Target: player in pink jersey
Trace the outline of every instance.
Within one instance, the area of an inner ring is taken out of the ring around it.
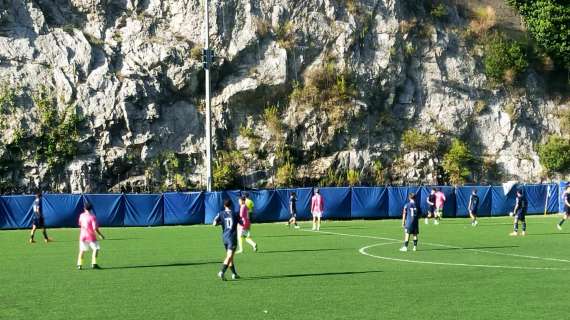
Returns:
[[[438,188],[436,193],[435,194],[435,208],[436,206],[435,219],[434,224],[438,224],[441,219],[443,215],[443,210],[444,204],[446,200],[445,194],[442,192],[440,188]]]
[[[320,190],[317,188],[315,188],[315,193],[312,198],[311,205],[311,211],[313,218],[313,225],[312,230],[316,230],[319,231],[320,229],[321,220],[324,210],[324,199],[320,193]]]
[[[80,215],[78,223],[80,227],[79,252],[77,263],[77,267],[80,271],[82,268],[84,253],[90,249],[92,250],[92,269],[100,269],[97,263],[97,257],[100,247],[97,238],[97,233],[103,240],[104,238],[103,234],[99,230],[95,215],[91,214],[92,206],[90,203],[85,203],[85,211]]]
[[[246,204],[246,197],[242,196],[239,200],[240,210],[240,217],[243,222],[243,225],[238,225],[238,230],[239,234],[238,239],[238,249],[236,253],[243,253],[243,239],[245,238],[247,243],[251,245],[256,253],[258,249],[257,244],[252,240],[250,231],[251,225],[251,221],[249,215],[249,209]]]

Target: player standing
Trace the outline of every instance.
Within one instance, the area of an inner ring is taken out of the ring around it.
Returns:
[[[252,239],[250,230],[251,224],[248,211],[248,208],[246,204],[246,198],[242,196],[239,200],[240,208],[240,217],[243,225],[238,225],[238,231],[239,235],[238,242],[238,249],[236,253],[243,253],[243,238],[245,238],[247,243],[251,245],[256,253],[258,249],[257,245]]]
[[[90,249],[92,250],[92,257],[91,261],[93,269],[100,269],[97,263],[97,258],[100,248],[97,238],[97,233],[103,240],[105,236],[100,232],[95,215],[91,213],[92,207],[90,203],[85,203],[84,212],[79,217],[78,224],[80,227],[79,252],[77,262],[77,269],[81,270],[82,269],[84,253]]]
[[[435,203],[435,199],[436,189],[432,188],[430,192],[430,194],[426,200],[426,201],[428,205],[428,211],[425,220],[425,224],[429,224],[429,219],[433,217],[434,219],[435,217],[435,208],[436,210]],[[434,220],[434,224],[438,221]]]
[[[246,198],[245,201],[245,205],[246,205],[248,209],[249,217],[252,217],[254,209],[254,204],[253,200],[250,197],[248,192],[246,192],[242,195]]]
[[[239,279],[235,268],[234,257],[237,241],[237,225],[242,223],[240,216],[231,209],[232,204],[230,200],[224,200],[224,210],[217,214],[213,221],[214,226],[221,224],[222,228],[222,237],[224,246],[226,250],[226,255],[221,269],[217,276],[221,279],[225,281],[225,273],[228,267],[229,267],[232,273],[232,279]]]
[[[470,217],[472,220],[471,225],[475,227],[476,226],[478,225],[477,217],[477,213],[479,202],[479,198],[477,194],[477,190],[473,188],[470,198],[468,208]]]
[[[313,223],[312,230],[315,231],[319,231],[320,229],[321,220],[324,210],[324,199],[320,193],[320,192],[319,188],[315,188],[315,193],[312,198],[311,205],[311,211],[313,218]]]
[[[296,207],[297,197],[295,192],[291,192],[289,200],[289,211],[291,216],[288,222],[288,224],[289,228],[293,223],[295,229],[299,229],[300,228],[297,223],[296,219],[297,209]]]
[[[509,235],[514,236],[518,236],[518,224],[520,220],[522,223],[522,235],[525,236],[526,234],[526,221],[525,217],[528,205],[528,203],[523,193],[522,189],[518,189],[516,195],[516,201],[515,206],[513,211],[514,219],[514,231]]]
[[[403,207],[402,220],[402,226],[405,232],[404,239],[404,244],[400,251],[404,252],[408,251],[409,237],[413,234],[413,251],[417,250],[418,237],[419,231],[419,219],[420,215],[419,208],[415,202],[415,194],[411,192],[408,196],[409,202]]]
[[[441,188],[438,188],[436,193],[435,194],[435,206],[436,204],[435,219],[434,224],[438,225],[443,216],[443,212],[444,204],[446,200],[445,194],[441,191]]]
[[[562,226],[565,221],[569,218],[570,214],[570,185],[568,186],[567,186],[563,194],[564,208],[564,216],[561,221],[557,224],[557,228],[562,231]]]
[[[37,191],[33,205],[33,209],[32,228],[29,241],[31,243],[35,243],[34,236],[35,236],[35,232],[37,228],[42,228],[42,232],[44,239],[46,243],[53,241],[48,237],[43,214],[42,201],[42,193]]]

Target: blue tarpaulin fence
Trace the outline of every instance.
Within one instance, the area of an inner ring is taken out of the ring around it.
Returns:
[[[101,226],[144,226],[210,224],[216,214],[223,209],[223,199],[231,199],[234,211],[238,209],[238,198],[242,195],[242,191],[233,191],[150,194],[46,194],[42,199],[43,209],[46,225],[50,227],[74,227],[85,203],[90,202]],[[440,187],[447,199],[444,208],[444,217],[466,217],[468,213],[467,208],[472,190],[476,189],[480,198],[478,216],[499,216],[508,214],[513,209],[516,190],[522,187],[529,203],[528,214],[554,213],[563,211],[562,196],[566,181],[555,184],[521,185],[511,189],[506,195],[502,186]],[[431,190],[430,186],[386,187],[321,188],[321,193],[325,200],[324,218],[332,219],[393,218],[401,217],[402,209],[410,192],[416,193],[423,214],[427,209],[426,200]],[[302,219],[310,219],[310,202],[314,192],[312,188],[248,191],[255,205],[252,215],[253,222],[286,221],[289,217],[289,198],[292,191],[297,193],[297,218]],[[30,228],[32,219],[34,196],[26,195],[16,196],[0,196],[0,229]]]

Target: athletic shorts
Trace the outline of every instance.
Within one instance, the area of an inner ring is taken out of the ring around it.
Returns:
[[[525,214],[520,212],[514,215],[516,216],[514,216],[518,221],[522,221],[525,222]]]
[[[428,206],[428,213],[433,215],[434,214],[436,209],[435,206]]]
[[[43,216],[37,217],[36,218],[35,214],[32,220],[32,225],[34,225],[38,228],[43,228],[45,226],[45,222]]]
[[[80,251],[87,251],[90,249],[94,251],[95,250],[100,250],[100,247],[98,241],[80,241],[79,245],[80,249]]]
[[[237,247],[236,241],[231,240],[229,241],[224,241],[224,246],[226,250],[230,250],[235,251]]]
[[[410,223],[405,225],[405,232],[408,234],[415,234],[415,235],[419,234],[419,225],[416,221],[416,223]]]
[[[470,210],[473,215],[477,215],[477,208],[474,208]]]
[[[322,218],[323,213],[321,212],[312,212],[312,215],[313,217]]]
[[[570,207],[566,206],[564,207],[565,211],[564,211],[566,215],[570,215]]]

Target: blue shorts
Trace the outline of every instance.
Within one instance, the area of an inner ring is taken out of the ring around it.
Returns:
[[[419,234],[419,225],[417,221],[414,223],[406,223],[405,226],[405,232],[408,234],[412,234],[416,235]]]
[[[564,211],[566,215],[570,215],[570,207],[566,206],[564,207]]]
[[[470,211],[473,215],[477,215],[477,208],[474,208],[470,209]]]
[[[32,225],[34,225],[38,228],[42,228],[45,227],[45,222],[43,216],[38,217],[34,215],[34,217],[32,219]]]
[[[234,240],[224,240],[224,246],[226,250],[230,250],[235,251],[237,247],[236,241]]]
[[[521,212],[520,212],[516,214],[515,213],[515,217],[518,221],[522,221],[525,222],[525,214]]]

